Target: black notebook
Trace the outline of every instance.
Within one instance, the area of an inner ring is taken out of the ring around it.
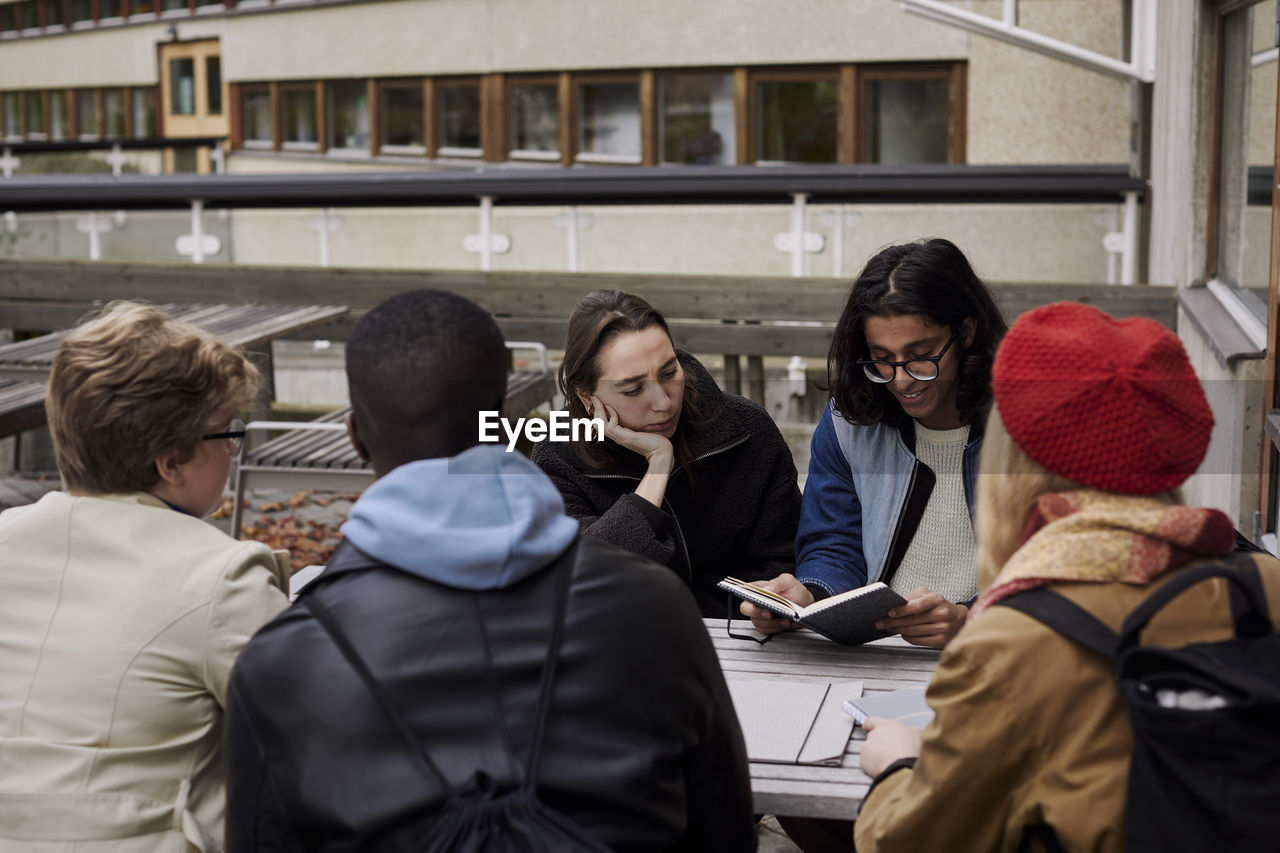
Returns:
[[[856,645],[888,636],[889,632],[875,628],[875,622],[885,617],[890,609],[905,604],[907,600],[883,583],[878,582],[823,599],[806,607],[802,607],[770,591],[731,577],[726,577],[716,586],[775,614],[793,621],[844,645]]]

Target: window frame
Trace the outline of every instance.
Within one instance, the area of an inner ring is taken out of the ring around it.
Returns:
[[[371,103],[371,151],[379,155],[407,157],[425,157],[429,155],[431,122],[428,112],[429,98],[424,78],[380,78],[374,81],[375,97],[376,103]],[[385,129],[382,122],[385,117],[382,100],[384,92],[391,90],[412,91],[416,89],[422,96],[422,110],[421,123],[422,145],[397,145],[384,143]],[[376,118],[376,127],[372,120]]]
[[[870,83],[879,81],[920,80],[941,80],[947,82],[948,90],[946,164],[960,164],[965,162],[966,146],[964,102],[955,95],[964,84],[965,64],[961,63],[938,62],[934,63],[867,63],[856,66],[856,89],[851,107],[853,111],[853,162],[870,164],[867,141],[872,119],[868,112]]]
[[[565,163],[568,154],[566,142],[566,106],[564,99],[563,74],[531,74],[507,75],[504,80],[501,113],[502,122],[501,149],[505,160],[517,162],[534,162]],[[513,88],[522,86],[550,86],[556,89],[557,148],[555,152],[539,151],[532,149],[518,149],[514,148],[515,134]]]
[[[288,81],[278,83],[273,92],[269,86],[267,90],[272,114],[272,146],[275,150],[316,153],[324,150],[327,136],[327,127],[321,123],[325,119],[323,107],[317,97],[317,83],[305,81]],[[304,100],[310,99],[312,103],[313,118],[316,140],[311,142],[289,140],[285,137],[286,129],[286,95],[297,93],[302,95]]]
[[[572,77],[570,109],[573,115],[573,128],[571,162],[586,165],[653,165],[652,128],[654,122],[653,71],[620,71],[582,72],[574,73]],[[639,124],[639,154],[634,158],[628,155],[606,155],[582,152],[581,145],[582,113],[580,108],[582,87],[589,85],[612,85],[633,83],[637,90],[637,105]],[[648,93],[644,83],[646,72],[649,78]]]
[[[485,88],[483,78],[477,75],[434,77],[432,104],[433,113],[428,120],[433,128],[433,133],[431,149],[435,158],[455,158],[471,160],[480,160],[484,158],[486,141]],[[439,114],[443,104],[443,90],[451,88],[461,88],[465,86],[475,86],[479,102],[478,146],[474,148],[445,145],[442,138],[443,124]]]

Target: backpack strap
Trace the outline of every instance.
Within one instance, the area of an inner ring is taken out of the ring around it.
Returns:
[[[369,690],[385,716],[395,727],[410,748],[409,755],[427,775],[434,777],[451,798],[457,795],[420,740],[412,733],[389,693],[373,674],[327,607],[315,595],[298,599],[313,615]],[[575,568],[579,539],[547,569],[559,572],[556,587],[557,601],[550,646],[542,668],[539,699],[532,744],[521,788],[531,791],[535,788],[534,777],[539,764],[543,734],[555,670],[563,635],[563,626],[570,582]],[[339,572],[386,565],[353,548],[346,555],[335,549],[335,557],[341,557],[336,568]]]
[[[426,774],[435,778],[451,799],[455,795],[447,779],[411,731],[384,687],[372,674],[364,660],[356,650],[327,607],[321,603],[317,595],[298,599],[312,614],[334,642],[340,652],[364,683],[386,717],[398,731],[405,742],[411,747],[408,751],[410,757]]]
[[[547,714],[549,707],[555,672],[563,637],[569,590],[577,562],[576,558],[581,538],[578,537],[562,557],[557,560],[556,569],[560,574],[557,580],[556,607],[550,644],[542,671],[538,705],[532,742],[521,788],[531,792],[536,789],[536,774],[539,767]]]
[[[1146,598],[1126,619],[1120,631],[1120,650],[1130,647],[1138,642],[1141,632],[1158,611],[1188,588],[1210,578],[1221,577],[1229,581],[1233,622],[1236,636],[1264,636],[1274,631],[1260,574],[1252,560],[1245,555],[1219,563],[1212,563],[1196,566],[1177,573],[1158,590]]]
[[[996,606],[1006,606],[1030,616],[1066,637],[1109,659],[1115,659],[1119,646],[1119,636],[1109,627],[1086,610],[1063,596],[1046,587],[1038,587],[1011,595],[996,602]]]

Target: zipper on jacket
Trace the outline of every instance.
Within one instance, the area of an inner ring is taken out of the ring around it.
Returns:
[[[675,528],[676,539],[679,544],[685,560],[688,583],[692,586],[693,582],[693,575],[691,559],[688,552],[680,523],[674,510],[664,493],[663,501],[664,507],[672,520]],[[600,479],[625,479],[634,481],[638,484],[643,479],[629,475],[613,474],[583,474],[585,478]]]
[[[693,582],[693,572],[692,563],[678,517],[664,492],[663,505],[673,522],[677,541],[685,560],[688,583],[692,586]],[[744,443],[750,439],[750,433],[744,433],[735,440],[701,454],[692,461],[698,462],[727,451]],[[595,479],[628,479],[639,483],[642,478],[619,474],[605,474],[585,473],[583,477]],[[668,476],[669,480],[682,470],[682,466],[676,465]]]

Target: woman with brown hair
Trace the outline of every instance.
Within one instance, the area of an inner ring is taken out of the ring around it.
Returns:
[[[223,711],[230,671],[240,650],[255,632],[286,605],[287,562],[260,543],[236,541],[202,520],[221,500],[231,461],[245,434],[235,415],[249,406],[259,386],[258,372],[240,352],[197,328],[172,321],[155,308],[121,302],[67,334],[54,358],[45,406],[65,491],[50,492],[33,505],[12,508],[0,517],[0,851],[98,851],[114,853],[222,850],[225,801],[221,748]]]
[[[750,581],[773,577],[794,567],[793,543],[801,500],[790,449],[764,408],[744,398],[723,392],[696,358],[673,347],[665,318],[641,297],[614,290],[597,290],[584,297],[570,315],[559,384],[572,418],[596,417],[604,421],[604,442],[538,443],[531,458],[553,479],[564,498],[567,512],[586,532],[669,566],[689,584],[704,616],[724,616],[727,598],[714,585],[728,574]]]

